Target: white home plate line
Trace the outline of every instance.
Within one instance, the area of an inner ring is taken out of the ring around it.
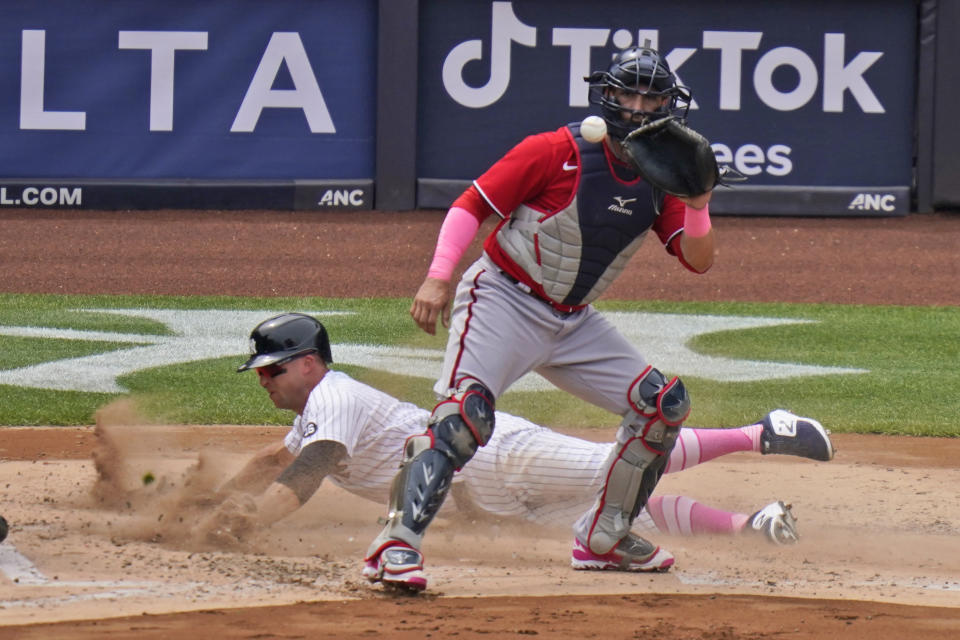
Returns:
[[[56,596],[51,596],[18,600],[0,600],[0,609],[53,606],[70,604],[87,601],[106,600],[114,600],[127,597],[145,597],[162,598],[197,589],[204,586],[200,583],[169,584],[163,583],[153,583],[146,587],[147,583],[128,583],[132,585],[140,584],[145,586],[132,586],[104,591]],[[43,586],[55,587],[80,586],[88,585],[95,587],[124,584],[117,582],[89,582],[85,583],[51,582]]]
[[[0,544],[0,569],[14,584],[35,586],[50,583],[48,578],[36,568],[30,560],[19,552],[13,545],[8,542]]]
[[[114,580],[96,581],[87,580],[71,581],[50,579],[10,543],[0,543],[0,570],[14,585],[22,587],[38,587],[54,589],[99,589],[93,592],[4,600],[0,600],[0,609],[52,606],[69,604],[87,601],[112,600],[123,598],[147,597],[159,599],[192,592],[200,600],[223,597],[224,595],[259,596],[284,588],[281,584],[259,580],[246,581],[242,584],[214,585],[202,582],[118,581]]]
[[[69,581],[51,580],[40,571],[27,557],[22,554],[10,543],[2,543],[0,547],[0,570],[17,586],[68,588],[98,588],[115,590],[90,594],[20,600],[0,601],[0,608],[15,606],[30,606],[71,601],[85,600],[148,594],[162,589],[162,593],[169,592],[173,587],[177,590],[184,590],[203,586],[199,583],[191,583],[180,586],[151,581]]]

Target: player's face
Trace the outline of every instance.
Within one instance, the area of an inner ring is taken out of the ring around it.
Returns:
[[[669,96],[661,95],[653,95],[642,92],[647,90],[646,86],[640,85],[635,92],[617,88],[612,89],[612,96],[624,109],[621,113],[622,119],[638,124],[642,124],[645,114],[654,112],[666,105],[669,100]]]
[[[260,384],[268,393],[276,407],[282,409],[290,409],[301,412],[304,402],[304,359],[302,356],[281,364],[277,364],[256,368]]]

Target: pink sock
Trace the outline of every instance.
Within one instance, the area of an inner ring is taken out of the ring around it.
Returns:
[[[746,514],[735,513],[709,507],[691,498],[684,496],[666,495],[651,497],[645,508],[661,532],[676,535],[687,535],[719,533],[736,533],[742,530],[749,518]]]
[[[665,469],[665,473],[677,472],[730,453],[744,451],[759,451],[759,443],[763,425],[758,424],[737,428],[712,429],[698,428],[682,428]]]

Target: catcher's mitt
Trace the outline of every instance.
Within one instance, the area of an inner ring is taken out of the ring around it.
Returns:
[[[721,177],[725,174],[719,168],[713,151],[707,139],[671,115],[654,121],[635,129],[622,140],[621,146],[632,167],[653,187],[675,196],[690,197],[706,193],[722,182]]]

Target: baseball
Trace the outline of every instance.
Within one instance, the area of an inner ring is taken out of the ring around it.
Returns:
[[[607,130],[605,121],[600,116],[592,115],[585,118],[582,122],[580,128],[580,135],[587,141],[593,143],[598,143],[602,141],[606,135]]]

